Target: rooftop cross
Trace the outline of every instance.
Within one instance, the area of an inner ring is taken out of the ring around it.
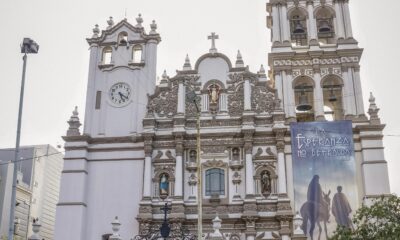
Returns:
[[[212,32],[210,36],[208,36],[208,39],[212,41],[212,44],[210,49],[210,53],[217,53],[217,48],[215,46],[215,40],[220,38],[219,37],[219,36],[214,33],[216,32]]]

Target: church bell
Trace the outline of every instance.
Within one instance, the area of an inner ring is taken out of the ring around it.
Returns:
[[[331,88],[330,93],[328,100],[330,102],[336,102],[337,100],[337,98],[333,91],[333,88],[332,90]]]
[[[297,21],[295,28],[293,32],[293,34],[304,34],[305,32],[305,31],[300,21]]]
[[[325,20],[320,22],[321,23],[320,25],[319,32],[322,33],[327,33],[331,32],[331,27],[329,25],[328,21]]]
[[[305,94],[303,90],[299,98],[299,105],[297,105],[296,109],[299,111],[308,111],[312,109],[312,105],[308,102],[308,98]]]

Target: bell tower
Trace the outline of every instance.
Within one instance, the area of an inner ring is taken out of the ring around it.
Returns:
[[[132,25],[125,19],[115,25],[112,17],[107,21],[108,25],[107,29],[101,32],[97,24],[93,30],[93,37],[86,39],[90,46],[90,57],[85,119],[84,128],[84,134],[94,137],[116,137],[133,135],[142,131],[142,120],[146,114],[147,94],[153,94],[156,82],[156,70],[157,46],[161,39],[158,33],[156,32],[157,26],[154,21],[150,25],[151,29],[147,35],[143,26],[142,27],[143,20],[140,14],[136,19],[137,25]]]
[[[359,48],[357,41],[353,38],[348,0],[322,0],[318,1],[308,0],[271,0],[267,5],[268,16],[267,24],[271,31],[272,49],[269,55],[269,65],[279,97],[286,114],[286,118],[292,121],[306,121],[337,120],[361,118],[365,119],[365,113],[362,95],[359,64],[363,49]]]

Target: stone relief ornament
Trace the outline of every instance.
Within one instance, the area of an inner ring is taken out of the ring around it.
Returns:
[[[149,96],[149,102],[147,107],[149,116],[153,116],[163,118],[172,118],[177,112],[177,106],[178,98],[177,94],[178,90],[178,86],[173,84],[172,88],[162,88],[164,89],[157,88],[155,94],[151,96]]]
[[[236,91],[229,95],[228,98],[228,106],[229,114],[232,116],[241,116],[244,110],[244,98],[243,85],[240,85],[236,90]]]
[[[221,87],[217,84],[213,84],[209,86],[208,89],[209,94],[211,102],[210,100],[211,105],[212,104],[217,104],[218,102],[221,89]]]
[[[265,86],[259,85],[257,87],[257,85],[252,88],[252,97],[251,102],[252,108],[255,112],[259,114],[262,113],[270,113],[274,110],[274,106],[275,94],[271,92]]]

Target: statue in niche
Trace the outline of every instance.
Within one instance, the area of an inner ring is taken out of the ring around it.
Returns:
[[[240,153],[238,148],[233,148],[232,151],[232,160],[235,161],[239,161],[240,159]]]
[[[196,163],[197,153],[195,150],[191,150],[189,154],[189,161],[194,163],[195,161]]]
[[[261,193],[265,196],[269,196],[267,195],[271,194],[271,180],[270,173],[267,171],[263,171],[261,174]]]
[[[167,174],[163,173],[160,178],[160,196],[165,198],[165,197],[169,195],[169,181],[168,177],[169,178]]]
[[[220,87],[216,84],[212,84],[209,88],[210,102],[212,104],[217,104],[219,99],[220,91]]]

